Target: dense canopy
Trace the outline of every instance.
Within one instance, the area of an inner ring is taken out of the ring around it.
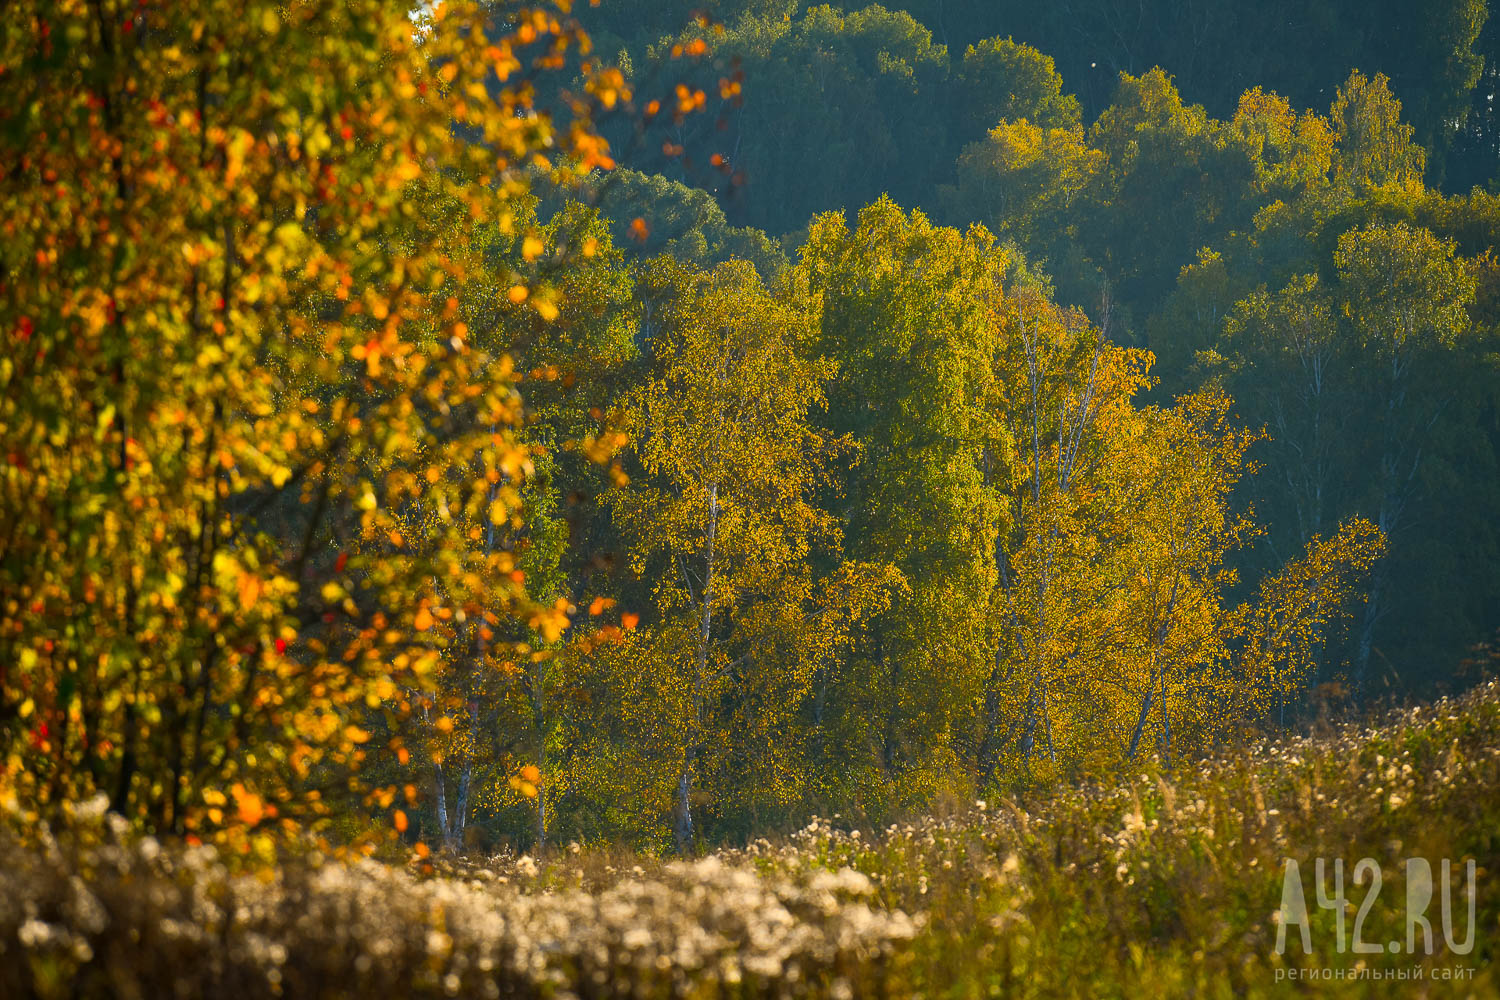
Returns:
[[[872,817],[1202,756],[1243,739],[1466,684],[1466,653],[1500,629],[1500,431],[1494,30],[1484,0],[1412,4],[1117,4],[937,3],[843,9],[788,0],[589,3],[168,3],[12,3],[0,23],[0,796],[38,818],[97,793],[138,828],[268,851],[272,830],[429,849],[615,840],[680,853],[789,826],[818,811]]]

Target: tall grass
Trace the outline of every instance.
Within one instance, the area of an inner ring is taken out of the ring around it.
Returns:
[[[1494,939],[1500,920],[1500,688],[1492,684],[1459,699],[1395,716],[1382,726],[1269,744],[1174,768],[1151,764],[1113,785],[1070,789],[1034,802],[994,801],[876,831],[818,820],[796,835],[683,863],[576,849],[540,864],[529,858],[449,860],[430,875],[374,861],[333,861],[309,853],[260,871],[240,871],[212,848],[166,845],[127,833],[95,804],[84,805],[62,831],[10,829],[0,838],[0,997],[256,997],[432,996],[497,997],[974,997],[1334,995],[1495,995]],[[1317,905],[1311,874],[1319,857],[1345,863],[1346,935],[1369,889],[1350,882],[1356,860],[1374,858],[1385,880],[1362,923],[1366,942],[1404,939],[1405,859],[1453,860],[1455,938],[1466,936],[1463,860],[1477,862],[1475,945],[1467,955],[1446,951],[1436,903],[1429,910],[1437,946],[1434,955],[1338,950],[1336,913]],[[1285,954],[1275,954],[1286,858],[1300,863],[1311,919],[1312,954],[1293,930]]]

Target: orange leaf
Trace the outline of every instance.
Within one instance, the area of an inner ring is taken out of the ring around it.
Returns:
[[[406,814],[403,810],[397,809],[394,814],[394,826],[397,831],[403,833],[408,829],[408,819]]]
[[[263,586],[262,582],[254,573],[242,572],[238,579],[238,597],[241,610],[248,611],[253,607],[262,592]]]
[[[260,797],[249,791],[241,784],[236,783],[231,790],[237,805],[237,818],[247,826],[253,826],[259,823],[265,814],[265,807]]]

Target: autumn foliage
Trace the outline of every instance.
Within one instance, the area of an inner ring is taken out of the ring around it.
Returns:
[[[642,143],[744,110],[742,79],[716,55],[722,32],[706,18],[660,55],[675,75],[639,104],[627,72],[598,60],[568,6],[300,2],[256,7],[31,3],[7,9],[0,59],[0,337],[0,722],[4,800],[36,819],[98,795],[137,827],[270,853],[273,832],[305,830],[416,852],[613,838],[684,854],[824,810],[882,819],[932,804],[1112,773],[1151,757],[1185,761],[1307,716],[1314,684],[1350,677],[1357,692],[1391,579],[1382,558],[1410,494],[1421,352],[1464,342],[1479,293],[1475,261],[1426,230],[1400,223],[1351,227],[1327,247],[1332,292],[1310,273],[1236,298],[1190,386],[1179,365],[1169,393],[1107,280],[1086,308],[1071,307],[1029,250],[1062,228],[1082,246],[1045,262],[1080,288],[1084,257],[1153,237],[1120,214],[1113,236],[1067,221],[1105,185],[1116,209],[1162,194],[1141,185],[1174,141],[1200,152],[1264,198],[1328,184],[1415,191],[1422,162],[1379,80],[1350,77],[1333,123],[1254,90],[1227,123],[1184,105],[1162,72],[1121,79],[1121,99],[1085,133],[1049,62],[1013,43],[970,50],[963,86],[1008,73],[1033,82],[984,112],[1009,116],[962,154],[949,196],[994,219],[959,230],[890,200],[812,218],[793,264],[767,236],[730,226],[710,196],[686,201],[697,222],[636,214],[631,197],[671,207],[674,187],[619,170],[599,120],[619,114]],[[1321,428],[1245,417],[1326,405],[1234,393],[1257,363],[1297,391],[1296,359],[1333,343],[1379,362],[1355,387],[1390,419],[1363,455],[1383,477],[1366,497],[1267,526],[1253,506],[1258,448],[1322,449]],[[1207,250],[1181,277],[1185,296],[1221,262]],[[885,12],[829,21],[818,31],[875,30]],[[1181,354],[1199,314],[1185,315],[1163,348]],[[745,181],[720,149],[708,161],[732,189]],[[1136,299],[1160,276],[1142,271],[1119,282]]]
[[[103,791],[115,811],[154,827],[198,834],[320,817],[371,748],[365,714],[402,710],[404,691],[426,687],[460,624],[518,620],[555,635],[565,612],[531,604],[512,556],[473,544],[482,526],[512,523],[533,459],[516,434],[521,413],[515,368],[502,349],[474,344],[458,307],[481,266],[474,239],[480,225],[511,232],[526,172],[608,166],[589,116],[618,99],[618,74],[591,75],[587,40],[559,6],[438,4],[413,20],[410,4],[372,2],[227,4],[21,3],[3,13],[0,208],[0,453],[0,725],[6,733],[5,785],[40,809]],[[578,91],[556,115],[532,109],[533,78],[582,55]],[[557,315],[553,287],[511,278],[539,317]]]

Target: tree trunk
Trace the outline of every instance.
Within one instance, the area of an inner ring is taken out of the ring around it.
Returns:
[[[462,849],[467,817],[469,809],[469,794],[472,781],[473,767],[472,758],[465,763],[459,784],[459,792],[454,814],[451,818],[452,829],[448,839],[449,849],[456,852]]]
[[[454,810],[450,815],[447,797],[447,781],[442,763],[434,763],[436,813],[444,851],[457,854],[463,848],[463,835],[466,825],[470,789],[472,782],[473,766],[471,761],[466,763],[459,777],[458,795]]]
[[[535,853],[540,855],[546,846],[546,832],[547,816],[544,790],[539,781],[537,789],[537,808]]]
[[[437,816],[440,834],[442,836],[444,848],[448,848],[449,840],[449,828],[448,809],[446,793],[446,784],[441,763],[434,763],[435,785],[435,797]]]
[[[716,536],[719,510],[717,499],[717,482],[708,487],[708,517],[706,530],[703,585],[700,596],[701,610],[696,674],[693,679],[691,695],[692,716],[684,750],[684,763],[679,777],[674,814],[674,831],[678,853],[685,855],[691,854],[694,837],[694,824],[691,807],[692,773],[695,755],[694,748],[702,721],[702,687],[707,678],[711,639]]]
[[[1363,705],[1368,679],[1368,670],[1372,649],[1374,632],[1380,616],[1382,591],[1384,581],[1383,560],[1372,571],[1370,591],[1361,625],[1355,660],[1353,699],[1356,705]]]
[[[1371,573],[1370,591],[1361,625],[1354,664],[1353,696],[1356,706],[1363,705],[1368,679],[1368,668],[1372,649],[1374,632],[1382,611],[1381,602],[1385,578],[1386,557],[1382,557],[1374,566]],[[1393,515],[1395,488],[1393,481],[1394,463],[1388,459],[1385,463],[1383,495],[1376,525],[1389,542],[1390,534],[1396,519]]]
[[[545,709],[540,696],[541,683],[539,678],[532,686],[533,724],[537,739],[536,766],[538,770],[538,779],[536,783],[536,837],[535,850],[539,855],[545,847],[547,836],[547,816],[544,784],[546,760],[545,754],[546,731],[544,726],[545,718]]]
[[[882,738],[882,756],[883,766],[888,778],[894,777],[899,724],[900,688],[902,681],[902,662],[899,656],[892,660],[890,667],[890,690]]]
[[[1155,692],[1155,678],[1152,678],[1141,704],[1137,722],[1134,728],[1127,754],[1127,760],[1133,760],[1137,753],[1144,731],[1144,727],[1149,715],[1153,703]]]
[[[1028,694],[1023,735],[1021,740],[1020,751],[1023,762],[1029,771],[1031,753],[1035,745],[1035,732],[1039,722],[1039,713],[1037,709],[1037,688],[1034,680]]]
[[[684,759],[684,765],[679,777],[674,814],[674,834],[678,853],[687,857],[692,851],[694,831],[690,797],[691,789],[691,755]]]

